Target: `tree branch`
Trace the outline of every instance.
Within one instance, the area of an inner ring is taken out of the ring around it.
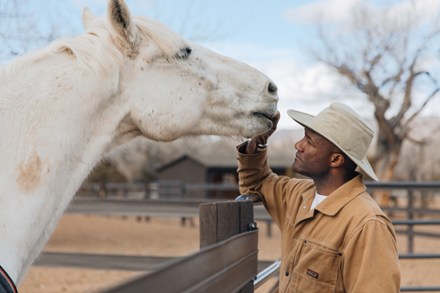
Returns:
[[[405,124],[406,124],[407,127],[422,111],[427,105],[440,91],[440,87],[437,87],[425,100],[423,104],[408,118]]]

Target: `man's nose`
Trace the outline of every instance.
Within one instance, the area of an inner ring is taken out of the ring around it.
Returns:
[[[297,142],[296,142],[294,146],[294,147],[297,151],[301,151],[300,147],[301,149],[301,144],[302,140],[301,140]]]

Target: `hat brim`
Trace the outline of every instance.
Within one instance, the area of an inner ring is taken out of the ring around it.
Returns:
[[[363,176],[374,181],[378,181],[378,178],[373,169],[371,165],[366,157],[361,160],[357,159],[351,155],[338,145],[338,143],[334,141],[331,137],[329,137],[319,129],[317,129],[312,125],[312,121],[315,116],[302,112],[295,110],[288,110],[287,113],[292,119],[301,125],[310,129],[321,135],[331,142],[336,146],[345,154],[357,165],[359,170]]]

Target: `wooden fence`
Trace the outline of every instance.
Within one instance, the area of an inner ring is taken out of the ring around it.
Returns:
[[[228,201],[224,202],[203,204],[200,207],[200,241],[201,251],[180,259],[166,267],[150,274],[142,276],[128,282],[104,291],[106,293],[122,293],[155,292],[167,293],[188,292],[240,292],[244,293],[253,292],[253,280],[257,273],[258,261],[257,257],[258,249],[258,233],[253,218],[253,206],[251,201],[234,202]]]

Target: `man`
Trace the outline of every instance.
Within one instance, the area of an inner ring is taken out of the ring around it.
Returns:
[[[297,152],[293,167],[294,171],[307,176],[312,179],[294,179],[274,174],[269,168],[266,155],[266,143],[269,136],[275,131],[279,118],[279,112],[273,119],[274,124],[269,132],[255,137],[238,147],[238,169],[240,189],[241,194],[257,194],[261,196],[265,205],[271,216],[280,228],[282,235],[282,248],[279,292],[351,292],[394,293],[400,290],[400,272],[395,232],[390,221],[368,193],[363,182],[364,178],[378,180],[366,157],[367,150],[374,135],[372,131],[350,107],[339,103],[334,103],[315,116],[292,110],[288,110],[288,115],[294,120],[305,127],[305,137],[295,144]]]

